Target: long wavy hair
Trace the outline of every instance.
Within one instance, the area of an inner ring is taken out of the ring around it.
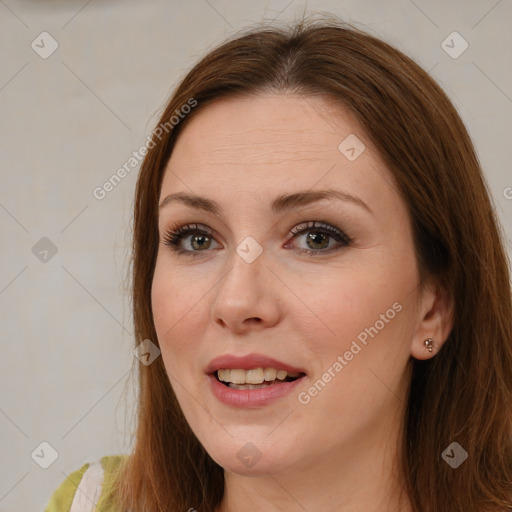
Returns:
[[[512,509],[512,312],[509,264],[490,194],[469,135],[449,98],[427,72],[400,51],[372,35],[327,15],[319,19],[304,19],[285,28],[263,25],[246,29],[206,54],[176,87],[157,124],[168,128],[154,131],[138,177],[134,206],[134,228],[131,280],[136,345],[148,338],[158,345],[152,314],[151,289],[158,244],[158,203],[164,170],[182,128],[199,112],[217,99],[241,94],[286,93],[324,97],[351,109],[394,176],[411,218],[420,279],[431,276],[443,283],[454,303],[454,327],[437,356],[424,361],[411,358],[412,373],[402,434],[401,466],[407,494],[415,512],[499,511]],[[139,397],[134,448],[121,467],[111,499],[119,510],[153,512],[184,511],[213,512],[224,494],[224,469],[212,460],[189,427],[172,389],[161,357],[149,366],[138,363]],[[469,453],[466,461],[455,470],[442,460],[442,452],[455,441]],[[181,108],[192,101],[198,102],[192,109]]]

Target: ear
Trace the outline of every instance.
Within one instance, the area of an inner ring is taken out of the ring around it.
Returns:
[[[453,327],[454,318],[453,317],[453,301],[446,289],[437,282],[432,279],[425,284],[420,294],[417,323],[411,346],[411,356],[420,360],[428,359],[436,355],[448,337]],[[425,340],[429,338],[433,340],[431,353],[425,344]]]

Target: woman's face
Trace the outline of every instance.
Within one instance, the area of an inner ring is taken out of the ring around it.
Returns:
[[[418,344],[421,298],[409,217],[393,178],[360,126],[346,110],[318,98],[278,94],[220,100],[197,113],[179,136],[166,170],[161,189],[159,227],[161,237],[152,287],[152,303],[155,325],[165,367],[184,414],[196,436],[216,462],[231,472],[258,474],[303,469],[319,461],[362,456],[368,446],[381,450],[398,428],[410,376],[408,362]],[[168,230],[184,226],[190,229],[174,237],[175,246],[168,245]],[[318,200],[320,192],[335,190]],[[182,200],[167,197],[183,193]]]

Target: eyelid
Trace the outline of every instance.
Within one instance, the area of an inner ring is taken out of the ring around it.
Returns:
[[[182,238],[188,234],[198,233],[198,232],[207,234],[210,237],[216,239],[218,235],[215,230],[205,225],[197,223],[192,223],[188,224],[173,224],[164,230],[162,237],[164,243],[166,243],[173,239],[177,239],[181,234]],[[169,242],[167,245],[171,245]]]
[[[293,229],[289,231],[290,234],[295,236],[304,232],[316,230],[322,232],[326,232],[332,236],[341,238],[347,243],[352,242],[352,238],[348,235],[342,230],[336,227],[327,221],[318,220],[320,221],[307,221],[295,226]]]

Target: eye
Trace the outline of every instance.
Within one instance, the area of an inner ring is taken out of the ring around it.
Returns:
[[[183,254],[195,256],[199,254],[194,254],[209,248],[214,235],[212,230],[206,227],[200,229],[198,224],[191,224],[178,227],[171,227],[165,234],[163,238],[163,244],[170,246],[171,249],[178,254]],[[182,240],[191,236],[192,237],[190,241],[192,250],[182,248]]]
[[[290,231],[294,238],[299,238],[304,234],[308,234],[305,240],[308,248],[298,248],[298,252],[314,255],[322,254],[348,246],[352,242],[351,238],[342,231],[328,223],[314,221],[311,221],[300,224]],[[214,232],[209,228],[205,226],[200,228],[198,224],[192,224],[181,226],[172,226],[165,233],[163,237],[163,243],[171,248],[175,253],[189,256],[199,256],[199,253],[204,251],[210,248],[212,241],[216,243],[214,239]],[[182,243],[187,240],[192,249],[184,248]],[[334,240],[338,243],[330,244],[329,239]]]
[[[348,246],[352,242],[351,238],[339,229],[328,223],[313,221],[300,224],[289,232],[296,238],[306,234],[305,242],[310,249],[299,248],[297,251],[317,256],[316,255],[322,254]],[[337,243],[329,246],[329,239],[334,239]]]

